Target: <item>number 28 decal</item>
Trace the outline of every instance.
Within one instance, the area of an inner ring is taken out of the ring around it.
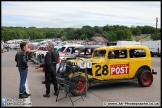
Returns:
[[[102,70],[102,75],[108,75],[108,66],[106,65],[100,66],[102,65],[97,65],[95,66],[97,69],[95,73],[95,76],[101,76],[101,74],[99,74],[99,71]]]

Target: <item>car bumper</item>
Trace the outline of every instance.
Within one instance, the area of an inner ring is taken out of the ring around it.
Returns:
[[[154,71],[154,69],[152,69],[151,73],[157,75],[157,72]]]

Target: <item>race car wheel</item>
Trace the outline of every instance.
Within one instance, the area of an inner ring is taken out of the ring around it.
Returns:
[[[153,76],[149,70],[145,70],[139,74],[138,79],[139,84],[143,87],[148,87],[152,84],[153,80]]]
[[[73,90],[72,94],[76,96],[80,96],[82,93],[82,95],[85,94],[86,90],[86,80],[84,76],[79,76],[77,80],[77,87]],[[88,87],[88,84],[87,85]]]

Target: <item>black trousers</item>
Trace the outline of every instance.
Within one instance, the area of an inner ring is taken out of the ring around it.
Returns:
[[[47,94],[50,93],[50,81],[52,78],[52,82],[54,85],[54,90],[55,92],[58,91],[58,82],[57,82],[55,69],[52,71],[47,70],[45,73],[46,87],[46,92]]]

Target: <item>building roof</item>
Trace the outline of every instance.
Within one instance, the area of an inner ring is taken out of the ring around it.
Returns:
[[[100,42],[108,42],[108,40],[103,37],[99,36],[94,36],[96,37],[92,37],[95,41]]]

